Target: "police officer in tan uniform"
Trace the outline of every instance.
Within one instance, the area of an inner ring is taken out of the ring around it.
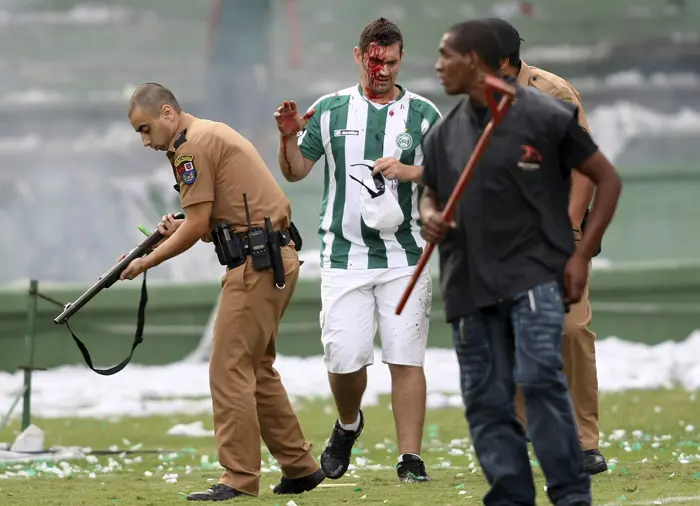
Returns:
[[[576,417],[580,439],[584,453],[584,465],[587,472],[595,474],[608,470],[605,458],[599,451],[598,398],[598,387],[595,351],[595,334],[588,327],[592,318],[587,285],[584,294],[579,302],[571,306],[564,323],[564,338],[562,342],[562,352],[565,374],[568,380]],[[526,64],[520,57],[520,36],[516,29],[507,22],[498,18],[488,18],[490,23],[497,36],[502,47],[502,70],[504,74],[513,76],[521,86],[532,86],[547,94],[576,105],[579,109],[579,124],[590,133],[586,117],[580,101],[580,94],[565,79],[544,70]],[[595,185],[586,177],[574,169],[572,176],[569,210],[575,240],[580,241],[585,217],[595,191]],[[525,425],[524,399],[519,391],[516,396],[516,413]]]
[[[198,118],[183,112],[171,91],[157,84],[147,83],[137,87],[130,101],[129,121],[142,138],[144,146],[167,153],[186,216],[184,220],[174,221],[170,215],[159,227],[167,237],[152,253],[134,260],[122,274],[122,279],[131,279],[192,247],[200,239],[214,243],[219,261],[228,267],[221,281],[222,293],[214,331],[210,362],[210,385],[219,462],[225,469],[217,484],[205,491],[189,494],[189,500],[223,500],[259,494],[261,454],[260,436],[280,465],[283,477],[272,491],[277,494],[296,494],[314,489],[326,477],[311,452],[311,444],[305,440],[279,375],[273,366],[279,322],[295,289],[300,265],[293,236],[300,242],[291,221],[290,203],[253,145],[237,132],[225,124]],[[248,227],[244,194],[247,200],[252,228]]]

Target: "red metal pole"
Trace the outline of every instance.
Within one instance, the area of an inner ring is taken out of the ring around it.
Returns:
[[[442,215],[443,220],[447,222],[451,221],[455,212],[457,202],[473,175],[473,168],[480,157],[493,132],[494,128],[500,123],[505,113],[511,105],[515,95],[515,88],[509,85],[499,78],[487,75],[484,79],[484,86],[486,93],[486,97],[492,116],[480,138],[451,195],[443,210]],[[401,314],[413,290],[435,247],[435,243],[428,243],[421,256],[411,279],[395,311],[397,315]],[[499,103],[496,102],[495,93],[499,93],[503,95]]]

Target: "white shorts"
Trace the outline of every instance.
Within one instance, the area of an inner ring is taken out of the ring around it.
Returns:
[[[374,338],[378,329],[381,338],[383,363],[423,367],[427,342],[432,301],[432,282],[428,266],[425,267],[400,316],[395,311],[416,267],[408,267],[360,270],[322,269],[321,278],[322,309],[320,315],[320,322],[324,352],[324,363],[330,373],[345,374],[355,372],[374,362]]]

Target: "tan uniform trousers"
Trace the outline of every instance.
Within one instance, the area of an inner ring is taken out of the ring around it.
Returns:
[[[598,403],[598,386],[595,350],[595,343],[596,335],[588,327],[592,318],[592,314],[589,299],[589,288],[587,283],[582,299],[576,304],[571,306],[565,317],[562,347],[563,371],[567,379],[573,403],[580,441],[584,451],[598,448],[599,442]],[[517,417],[526,427],[526,421],[523,396],[518,388],[515,399],[515,409]]]
[[[282,290],[275,288],[271,271],[255,271],[250,257],[245,264],[227,272],[222,281],[222,295],[215,323],[210,363],[210,386],[213,403],[214,423],[219,462],[225,469],[219,482],[247,494],[258,496],[261,460],[260,437],[278,462],[284,476],[291,479],[307,476],[318,470],[319,466],[311,452],[311,444],[305,440],[301,428],[279,376],[273,365],[276,355],[276,341],[279,324],[297,283],[300,265],[297,252],[288,246],[282,248],[287,286]]]

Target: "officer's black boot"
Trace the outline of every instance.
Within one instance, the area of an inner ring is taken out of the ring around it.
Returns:
[[[584,451],[584,469],[589,475],[593,475],[604,472],[608,469],[606,461],[603,455],[599,451],[598,449],[593,449]]]
[[[319,484],[323,482],[326,477],[324,471],[320,469],[305,477],[293,479],[282,477],[280,483],[273,488],[273,493],[278,494],[299,494],[310,491],[316,488]]]
[[[335,423],[332,434],[328,442],[321,455],[321,467],[327,477],[331,479],[339,479],[344,475],[350,464],[351,453],[353,445],[360,435],[364,425],[364,415],[360,409],[360,423],[358,428],[354,431],[345,430],[340,425],[339,420]]]
[[[240,497],[250,497],[249,494],[245,494],[223,484],[217,483],[207,490],[202,492],[198,492],[192,493],[187,496],[187,500],[198,501],[224,501]]]

